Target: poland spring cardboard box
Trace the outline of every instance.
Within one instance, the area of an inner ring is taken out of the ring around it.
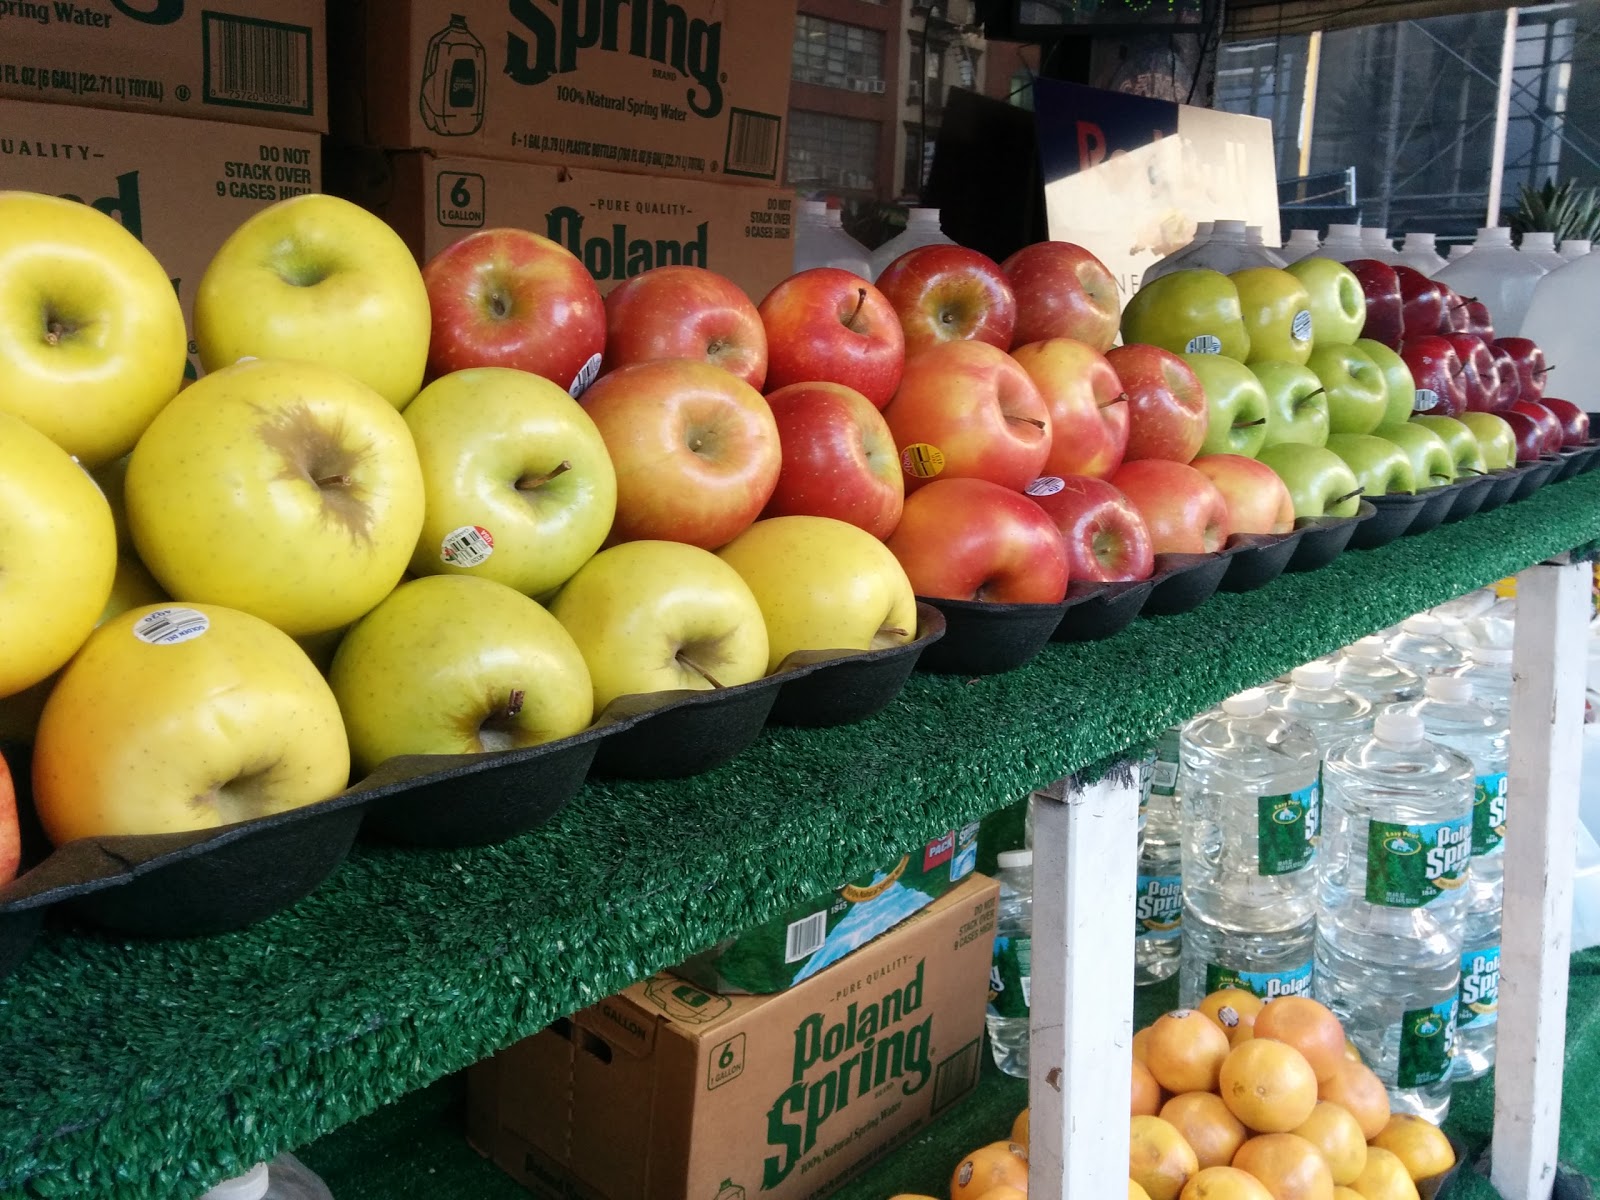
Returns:
[[[537,1195],[622,1200],[793,1200],[820,1195],[881,1157],[973,1089],[979,1075],[998,889],[992,881],[975,875],[884,936],[781,995],[720,997],[670,974],[658,975],[475,1066],[470,1073],[469,1139]]]

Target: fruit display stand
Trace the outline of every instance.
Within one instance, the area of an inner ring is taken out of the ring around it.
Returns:
[[[1550,486],[1523,502],[1239,594],[1221,594],[1189,614],[1143,620],[1102,643],[1054,644],[1024,669],[979,679],[921,675],[875,720],[830,730],[771,729],[734,762],[693,780],[590,784],[549,826],[496,848],[444,852],[361,846],[328,885],[292,909],[244,932],[191,941],[128,941],[53,929],[0,993],[0,1195],[185,1197],[281,1149],[301,1147],[546,1025],[911,845],[1075,773],[1085,781],[1174,721],[1410,614],[1600,539],[1600,472]],[[1037,956],[1034,1011],[1034,1195],[1044,1200],[1121,1194],[1127,1143],[1121,1108],[1133,1007],[1103,982],[1130,978],[1136,799],[1112,774],[1040,808],[1035,941],[1066,950]],[[1502,1045],[1495,1183],[1512,1200],[1547,1195],[1560,1081],[1570,806],[1527,805],[1508,846]],[[1523,795],[1573,798],[1577,766],[1568,717],[1581,700],[1581,657],[1573,651],[1587,611],[1587,573],[1579,567],[1538,567],[1523,578],[1513,784]],[[431,1180],[422,1142],[412,1195],[489,1195],[474,1184],[448,1193]]]

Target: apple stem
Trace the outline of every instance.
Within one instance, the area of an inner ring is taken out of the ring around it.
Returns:
[[[721,691],[724,687],[711,673],[691,659],[686,657],[681,652],[676,656],[679,663],[687,667],[705,679],[713,688]]]
[[[1034,418],[1012,415],[1007,415],[1006,419],[1031,425],[1041,430],[1046,428],[1045,422]]]
[[[1303,397],[1306,399],[1314,398],[1316,396],[1326,394],[1326,387],[1321,387]]]
[[[1481,476],[1487,473],[1487,472],[1468,467],[1462,467],[1458,470],[1462,473]]]
[[[524,704],[525,698],[525,691],[521,689],[513,689],[509,695],[505,711],[505,717],[509,719],[518,716]]]
[[[571,469],[572,465],[569,460],[562,460],[556,467],[541,475],[520,477],[515,486],[519,490],[527,491],[536,489]]]
[[[844,322],[845,326],[855,332],[859,332],[856,328],[855,322],[864,307],[867,294],[866,288],[858,288],[858,296],[857,303],[849,318]]]
[[[58,320],[52,319],[47,323],[45,338],[47,344],[53,346],[58,345],[65,334],[69,332],[67,326]]]
[[[1248,428],[1260,426],[1267,423],[1266,417],[1256,420],[1240,423],[1234,426],[1234,428]]]
[[[1555,366],[1553,364],[1545,366],[1543,369],[1532,373],[1536,376],[1542,377],[1546,376],[1554,370]]]
[[[1364,494],[1364,487],[1359,487],[1353,491],[1337,497],[1329,507],[1335,507],[1349,499],[1358,497]]]
[[[324,489],[336,487],[347,487],[351,481],[349,475],[341,473],[316,479],[315,483],[319,488]]]

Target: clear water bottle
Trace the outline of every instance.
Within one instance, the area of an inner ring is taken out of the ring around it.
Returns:
[[[1350,1038],[1388,1089],[1393,1107],[1437,1122],[1448,1112],[1464,921],[1469,893],[1473,784],[1473,766],[1463,755],[1425,740],[1423,721],[1413,713],[1391,709],[1378,713],[1371,738],[1344,744],[1328,759],[1319,863],[1319,887],[1314,994],[1340,1017]]]
[[[1289,686],[1276,693],[1272,702],[1273,708],[1311,730],[1317,742],[1320,759],[1324,761],[1336,746],[1351,739],[1366,736],[1370,731],[1373,718],[1373,705],[1369,700],[1338,685],[1334,665],[1320,660],[1296,668],[1292,673]],[[1314,820],[1320,821],[1322,781],[1320,761],[1314,809]]]
[[[1495,1063],[1500,965],[1501,909],[1497,903],[1493,908],[1469,913],[1465,920],[1460,968],[1455,1056],[1452,1078],[1456,1080],[1475,1079],[1487,1073]]]
[[[1022,1078],[1028,1077],[1029,1015],[1031,992],[1032,850],[1018,850],[999,853],[997,880],[1000,886],[996,938],[990,980],[987,1026],[994,1063],[1005,1073]]]
[[[1203,268],[1230,274],[1244,268],[1281,265],[1264,245],[1249,243],[1245,221],[1237,220],[1219,220],[1214,222],[1212,232],[1206,241],[1194,243],[1170,262],[1164,261],[1160,273],[1146,271],[1141,278],[1141,286],[1161,274],[1169,274],[1179,270]]]
[[[1227,981],[1259,991],[1304,989],[1309,978],[1314,917],[1316,830],[1315,792],[1319,755],[1314,735],[1303,725],[1269,709],[1267,692],[1253,689],[1225,700],[1221,708],[1201,715],[1184,727],[1181,740],[1183,936],[1181,948],[1180,1001],[1188,1006]]]
[[[202,1196],[199,1200],[332,1200],[332,1194],[320,1178],[290,1153],[282,1153],[268,1163],[261,1163],[243,1175],[220,1183]]]
[[[1466,664],[1452,672],[1454,676],[1465,679],[1470,683],[1474,699],[1500,715],[1509,718],[1511,703],[1512,677],[1511,671],[1512,651],[1508,646],[1478,643],[1468,648]]]
[[[1463,665],[1465,661],[1465,654],[1445,636],[1445,625],[1439,618],[1429,614],[1418,614],[1407,619],[1402,623],[1400,631],[1389,639],[1385,647],[1385,653],[1390,660],[1425,678],[1434,674],[1445,674]]]
[[[926,245],[954,244],[953,240],[943,233],[940,224],[940,210],[936,208],[910,208],[908,212],[906,229],[871,253],[870,261],[871,279],[876,280],[895,259],[912,250]]]
[[[1423,690],[1421,676],[1388,658],[1384,638],[1374,636],[1361,639],[1342,650],[1335,668],[1335,678],[1337,686],[1364,698],[1377,710],[1390,704],[1418,698]]]
[[[1138,872],[1135,918],[1135,985],[1155,983],[1170,977],[1178,969],[1182,935],[1181,843],[1177,787],[1179,764],[1179,729],[1164,730],[1150,764]]]
[[[1320,239],[1315,229],[1292,229],[1288,240],[1278,252],[1279,256],[1287,263],[1292,263],[1315,254],[1320,246]]]

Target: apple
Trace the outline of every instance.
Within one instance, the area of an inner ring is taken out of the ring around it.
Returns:
[[[593,709],[598,715],[620,696],[682,690],[713,690],[753,682],[767,673],[769,638],[759,605],[749,587],[732,567],[704,549],[678,542],[641,540],[605,548],[580,569],[553,600],[550,611],[574,639],[587,664],[594,690]]]
[[[1488,348],[1491,356],[1495,361],[1499,385],[1494,407],[1489,411],[1498,412],[1506,410],[1521,397],[1521,378],[1519,370],[1509,351],[1495,341],[1489,341]]]
[[[1250,369],[1264,388],[1268,404],[1263,446],[1292,442],[1314,445],[1323,445],[1330,430],[1326,390],[1317,375],[1307,367],[1290,363],[1266,361],[1252,364]]]
[[[779,433],[781,464],[777,483],[762,515],[768,518],[805,515],[830,518],[854,525],[880,539],[888,538],[901,518],[905,488],[899,457],[890,430],[881,413],[860,393],[839,383],[793,383],[766,396]]]
[[[1122,582],[1146,579],[1154,572],[1154,555],[1150,534],[1142,516],[1124,494],[1104,480],[1073,475],[1059,480],[1059,485],[1036,489],[1029,494],[1060,530],[1066,550],[1069,578],[1075,582]]]
[[[982,341],[950,341],[931,346],[908,357],[901,386],[884,414],[899,452],[908,496],[934,477],[984,479],[1018,491],[1039,475],[1052,447],[1049,409],[1026,370],[1002,350]]]
[[[875,282],[898,315],[904,335],[907,356],[949,341],[976,340],[1008,351],[1013,344],[1018,302],[1001,266],[977,251],[946,243],[915,247],[889,264]]]
[[[1401,356],[1411,372],[1416,388],[1413,411],[1422,415],[1457,416],[1466,410],[1466,389],[1461,377],[1463,369],[1459,356],[1449,339],[1435,335],[1406,340],[1402,345]]]
[[[617,505],[608,543],[655,539],[684,542],[710,551],[728,543],[757,518],[773,494],[781,468],[780,438],[771,408],[751,384],[704,361],[666,359],[623,367],[603,375],[585,394],[581,404],[599,430],[616,471]]]
[[[0,697],[10,696],[38,683],[62,666],[90,635],[110,595],[117,562],[116,532],[109,503],[89,475],[62,449],[19,418],[0,411]]]
[[[126,454],[155,415],[179,391],[187,363],[184,317],[168,274],[138,239],[115,220],[85,203],[27,192],[0,190],[0,293],[0,413],[20,418],[90,469]]]
[[[1520,400],[1513,404],[1509,411],[1523,414],[1534,420],[1540,429],[1542,442],[1542,453],[1548,455],[1558,452],[1563,442],[1561,423],[1554,413],[1541,402]]]
[[[320,193],[306,193],[279,202],[250,216],[225,240],[200,279],[194,298],[195,339],[204,369],[211,373],[245,358],[291,359],[338,370],[371,388],[397,409],[403,409],[420,389],[426,368],[432,321],[429,293],[414,259],[399,235],[375,215],[345,200]]]
[[[765,390],[772,392],[798,383],[829,382],[843,385],[866,397],[879,410],[888,404],[900,382],[905,358],[905,339],[895,310],[879,289],[848,270],[822,266],[801,272],[779,283],[763,300],[758,309],[765,333],[768,357]]]
[[[1466,298],[1465,303],[1466,327],[1465,332],[1472,333],[1492,342],[1495,336],[1493,326],[1492,317],[1486,304],[1476,298]]]
[[[13,779],[4,757],[0,755],[0,886],[16,878],[21,862],[21,839]]]
[[[1378,368],[1385,381],[1386,407],[1383,419],[1384,424],[1406,421],[1414,410],[1416,386],[1410,369],[1401,355],[1385,344],[1375,340],[1364,338],[1356,340],[1355,347],[1368,357]]]
[[[1460,419],[1437,415],[1423,415],[1413,416],[1408,423],[1431,430],[1443,440],[1449,453],[1457,477],[1482,474],[1485,469],[1484,457],[1473,427],[1464,422],[1467,414],[1463,413]]]
[[[1438,334],[1445,314],[1444,286],[1411,267],[1398,263],[1394,268],[1401,289],[1403,336],[1405,340]]]
[[[1441,289],[1444,307],[1438,332],[1444,336],[1470,333],[1471,317],[1467,307],[1468,300],[1441,283]]]
[[[1468,411],[1493,411],[1499,402],[1500,382],[1497,364],[1485,341],[1476,335],[1464,333],[1451,333],[1445,338],[1456,352],[1462,368],[1459,377]]]
[[[1537,401],[1542,398],[1550,368],[1546,363],[1542,349],[1530,339],[1522,337],[1497,338],[1494,343],[1509,355],[1516,369],[1520,387],[1518,399],[1528,401]]]
[[[1379,426],[1374,435],[1401,447],[1410,460],[1417,491],[1450,484],[1456,479],[1456,470],[1451,451],[1437,432],[1408,420]]]
[[[907,497],[904,517],[886,545],[903,566],[917,596],[1009,604],[1057,604],[1064,598],[1069,578],[1067,550],[1060,531],[1041,507],[1027,496],[983,479],[938,479]]]
[[[1129,430],[1124,460],[1160,458],[1186,463],[1198,455],[1210,422],[1205,392],[1193,369],[1178,355],[1155,346],[1132,344],[1114,348],[1106,356],[1128,396]]]
[[[1196,458],[1191,466],[1208,478],[1222,495],[1227,505],[1227,524],[1230,534],[1282,534],[1292,530],[1295,517],[1293,501],[1286,485],[1273,469],[1253,458],[1230,454],[1216,454]]]
[[[1319,346],[1313,350],[1308,365],[1325,387],[1328,401],[1330,433],[1368,433],[1383,421],[1388,406],[1387,383],[1384,374],[1372,360],[1353,346]]]
[[[1228,523],[1228,501],[1207,476],[1192,466],[1165,460],[1152,459],[1126,463],[1110,482],[1125,494],[1143,518],[1149,530],[1154,553],[1213,553],[1221,549],[1232,531]]]
[[[1513,466],[1516,460],[1516,439],[1510,426],[1499,414],[1489,413],[1467,412],[1459,418],[1459,422],[1469,428],[1479,447],[1483,469],[1491,471],[1502,470]]]
[[[1107,358],[1088,343],[1065,338],[1055,338],[1022,345],[1012,355],[1036,385],[1048,411],[1051,430],[1051,449],[1040,471],[1051,476],[1088,476],[1105,479],[1122,464],[1129,436],[1130,404],[1119,378]]]
[[[769,645],[767,671],[776,671],[791,654],[810,651],[871,651],[904,644],[915,639],[917,623],[916,598],[905,570],[884,543],[851,524],[823,517],[790,515],[757,521],[717,555],[737,572],[755,596],[766,625]]]
[[[56,846],[83,837],[172,833],[213,828],[317,803],[340,792],[349,781],[350,756],[338,705],[325,679],[290,637],[259,618],[219,605],[185,603],[133,608],[98,628],[62,673],[45,706],[35,740],[32,771],[34,805],[46,834]]]
[[[1562,447],[1567,448],[1588,445],[1590,424],[1588,414],[1576,404],[1564,399],[1549,397],[1543,397],[1539,402],[1543,407],[1552,413],[1560,424],[1562,436]]]
[[[1368,318],[1368,302],[1361,279],[1347,265],[1331,259],[1313,256],[1293,262],[1287,269],[1303,286],[1309,297],[1310,334],[1314,345],[1351,344],[1359,337]]]
[[[1237,289],[1243,321],[1250,345],[1249,362],[1272,360],[1303,364],[1311,353],[1313,330],[1312,298],[1296,275],[1277,267],[1255,267],[1233,272],[1229,277]]]
[[[1375,341],[1391,348],[1399,347],[1404,334],[1404,309],[1399,277],[1394,266],[1374,259],[1358,259],[1344,265],[1357,277],[1365,299],[1365,317],[1358,338]]]
[[[1245,327],[1238,289],[1227,275],[1208,269],[1186,269],[1163,275],[1144,284],[1130,299],[1122,315],[1121,331],[1124,344],[1141,343],[1157,346],[1175,353],[1218,353],[1242,362],[1251,356],[1250,336]]]
[[[1062,241],[1046,241],[1027,246],[1008,257],[1000,266],[1013,290],[1018,310],[1012,344],[1019,346],[1062,337],[1082,342],[1103,353],[1113,345],[1118,335],[1121,305],[1117,282],[1103,262],[1082,246]]]
[[[1512,409],[1497,415],[1510,426],[1515,442],[1517,463],[1534,462],[1544,454],[1545,431],[1539,422],[1526,413]]]
[[[666,360],[690,360],[722,368],[758,391],[766,384],[769,351],[763,322],[754,304],[737,285],[725,277],[698,266],[668,265],[645,271],[623,282],[605,297],[607,335],[601,375],[626,367]]]
[[[422,474],[425,505],[421,531],[409,562],[414,575],[469,575],[503,584],[529,596],[542,597],[554,591],[600,548],[610,531],[617,506],[617,479],[604,439],[592,419],[559,384],[539,375],[502,366],[455,371],[429,384],[403,413],[414,440]]]
[[[1190,354],[1182,356],[1199,379],[1207,399],[1208,413],[1207,433],[1200,449],[1200,455],[1235,454],[1253,457],[1265,443],[1269,406],[1265,389],[1255,375],[1243,364],[1221,355]]]
[[[1258,459],[1279,475],[1289,490],[1296,518],[1334,517],[1343,518],[1358,514],[1362,489],[1353,471],[1337,454],[1323,446],[1286,443],[1264,448]]]
[[[577,397],[597,374],[605,341],[605,305],[590,273],[579,259],[559,243],[524,229],[501,228],[476,231],[444,248],[423,267],[422,278],[428,294],[432,323],[426,370],[432,378],[473,367],[501,367],[526,371],[549,380]]]
[[[1351,467],[1365,495],[1414,494],[1417,490],[1417,479],[1409,455],[1394,443],[1372,434],[1335,433],[1330,435],[1327,448],[1337,454]]]

